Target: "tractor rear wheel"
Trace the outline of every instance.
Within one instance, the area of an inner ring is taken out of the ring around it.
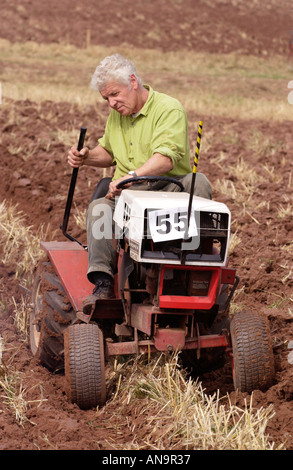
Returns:
[[[251,393],[255,389],[265,390],[271,386],[274,378],[274,360],[272,344],[269,328],[268,319],[261,314],[246,310],[235,314],[232,319],[230,328],[233,354],[233,380],[235,389],[244,392]]]
[[[66,393],[70,401],[77,404],[81,409],[89,409],[97,406],[101,406],[105,403],[106,399],[105,365],[104,354],[103,333],[97,325],[89,323],[90,324],[78,324],[70,326],[65,330],[64,337],[65,369]]]
[[[76,315],[61,283],[50,262],[42,260],[39,264],[36,271],[32,292],[32,308],[30,318],[30,347],[33,355],[39,358],[42,365],[54,372],[64,371],[64,343],[63,334],[64,330],[76,320]]]

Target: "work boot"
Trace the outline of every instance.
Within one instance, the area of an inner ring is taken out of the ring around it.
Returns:
[[[83,302],[83,313],[90,315],[95,308],[96,302],[98,300],[105,300],[115,298],[114,289],[114,285],[113,280],[110,275],[105,274],[101,274],[101,275],[95,282],[95,286],[92,294],[85,298]]]

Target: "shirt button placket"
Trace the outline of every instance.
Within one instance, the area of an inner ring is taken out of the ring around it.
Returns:
[[[131,123],[130,129],[130,133],[129,138],[130,136],[129,149],[129,162],[132,162],[133,160],[133,134],[134,120],[132,120]]]

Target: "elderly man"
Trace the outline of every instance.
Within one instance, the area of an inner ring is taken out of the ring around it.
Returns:
[[[104,211],[105,224],[112,229],[112,221],[107,214],[112,214],[115,206],[115,199],[122,191],[116,187],[119,183],[134,176],[167,176],[178,179],[183,185],[185,191],[190,192],[191,184],[191,168],[187,116],[182,106],[176,99],[155,91],[149,86],[143,85],[132,62],[117,53],[104,59],[96,69],[90,86],[98,91],[108,103],[111,109],[103,137],[99,139],[97,146],[91,150],[85,147],[80,152],[75,148],[71,148],[68,155],[68,162],[72,168],[87,165],[105,168],[116,165],[115,172],[106,196],[92,201],[87,209],[87,228],[89,263],[88,278],[95,286],[92,295],[87,298],[84,305],[85,314],[97,299],[106,299],[114,296],[113,279],[116,268],[116,252],[110,237],[96,237],[93,228],[100,208],[110,207],[111,211]],[[211,200],[211,188],[208,180],[203,174],[197,173],[194,194]],[[156,182],[149,185],[134,183],[127,189],[141,190],[152,190],[175,191],[179,188],[173,183]]]

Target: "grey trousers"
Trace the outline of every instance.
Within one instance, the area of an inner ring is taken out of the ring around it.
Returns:
[[[107,199],[103,197],[95,200],[90,203],[87,210],[86,222],[88,251],[88,278],[90,282],[94,282],[92,273],[99,272],[103,272],[109,274],[112,278],[116,272],[117,256],[116,246],[117,242],[114,236],[113,212],[115,208],[115,199]],[[212,192],[210,183],[204,174],[197,173],[194,191],[194,195],[208,199],[212,199]],[[144,183],[134,184],[128,189],[135,190],[147,190],[176,191],[180,191],[179,186],[174,183],[164,183],[158,182],[149,184]],[[183,184],[185,192],[190,193],[192,181],[192,172],[190,174],[176,178]]]

